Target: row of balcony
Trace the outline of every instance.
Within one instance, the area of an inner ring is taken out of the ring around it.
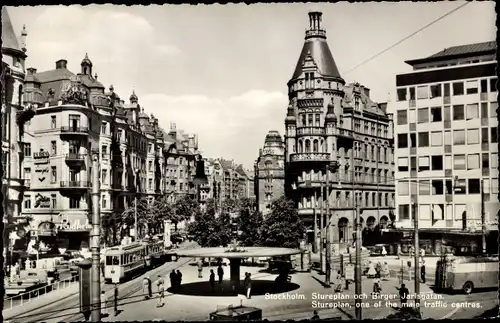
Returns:
[[[324,127],[314,126],[309,126],[305,127],[298,127],[297,130],[297,135],[301,136],[302,135],[319,135],[321,136],[326,135],[326,130]],[[333,135],[334,135],[348,139],[353,139],[354,137],[354,131],[349,129],[341,128],[336,127],[338,128],[334,128],[334,130]]]

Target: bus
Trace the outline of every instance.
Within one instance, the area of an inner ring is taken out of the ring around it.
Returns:
[[[499,259],[498,255],[494,256],[455,256],[447,254],[440,259],[436,265],[435,288],[438,290],[444,290],[461,291],[466,294],[472,293],[475,289],[484,288],[496,288],[498,285],[499,264]]]

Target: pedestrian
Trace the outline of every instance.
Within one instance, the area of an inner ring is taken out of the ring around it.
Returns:
[[[149,297],[149,289],[150,281],[148,276],[145,276],[143,280],[143,294],[145,299],[148,299]]]
[[[370,261],[369,260],[369,265],[368,265],[369,267],[367,275],[368,278],[374,278],[376,276],[377,272],[376,272],[374,264]]]
[[[313,311],[313,315],[311,319],[312,320],[319,320],[320,318],[318,314],[317,310],[315,310]]]
[[[162,279],[160,275],[157,283],[158,291],[158,300],[157,307],[162,307],[164,304],[164,282],[163,277]]]
[[[246,291],[246,295],[247,299],[251,299],[251,287],[252,289],[251,282],[251,274],[249,273],[247,273]]]
[[[402,253],[401,246],[402,245],[398,245],[397,248],[397,256],[399,260],[400,258]]]
[[[421,282],[425,284],[426,282],[426,278],[425,276],[426,272],[425,261],[422,261],[422,264],[420,269],[421,281]]]
[[[119,297],[118,290],[118,283],[115,283],[114,288],[114,315],[117,316],[118,314],[118,295]]]
[[[383,266],[382,267],[382,274],[383,280],[388,280],[390,275],[389,267],[387,263],[388,262],[384,262]]]
[[[335,285],[335,292],[341,292],[342,290],[342,286],[343,286],[342,282],[343,278],[342,277],[340,269],[339,271],[338,269],[337,273]]]
[[[221,264],[220,263],[217,270],[217,274],[219,279],[219,284],[223,284],[222,283],[224,272]]]
[[[210,276],[209,280],[211,288],[211,289],[212,294],[215,290],[215,274],[212,268],[210,271]]]
[[[379,277],[378,279],[377,277],[374,281],[372,295],[379,295],[381,290],[380,281]]]
[[[108,313],[107,308],[107,301],[106,296],[104,291],[101,291],[101,309],[104,316],[107,316]]]
[[[382,252],[381,253],[383,257],[387,256],[387,252],[385,246],[382,246]]]
[[[177,288],[179,291],[181,287],[182,277],[182,272],[181,274],[180,270],[177,270],[176,276]]]
[[[172,271],[169,276],[170,280],[170,285],[172,290],[175,291],[176,291],[176,274],[175,270],[172,270]]]
[[[203,262],[201,258],[198,261],[197,265],[198,267],[198,278],[203,278],[203,273],[202,275],[203,267]]]
[[[409,292],[410,291],[406,288],[405,284],[401,284],[401,287],[399,288],[399,292],[401,304],[401,308],[405,307],[407,303],[407,299]]]

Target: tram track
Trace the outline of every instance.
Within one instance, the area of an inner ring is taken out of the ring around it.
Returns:
[[[25,323],[44,322],[71,322],[84,321],[84,316],[80,313],[79,306],[79,293],[77,292],[69,296],[58,300],[49,305],[41,306],[28,312],[8,318],[9,323],[16,323],[21,322]],[[173,269],[177,269],[192,261],[192,258],[181,258],[174,262],[169,262],[145,272],[139,274],[122,284],[119,288],[120,299],[124,299],[142,289],[142,279],[147,276],[154,276],[164,272],[169,272]],[[109,298],[114,289],[114,285],[102,283],[101,286],[101,291],[104,291]],[[190,249],[196,246],[196,244],[192,244],[179,249]]]

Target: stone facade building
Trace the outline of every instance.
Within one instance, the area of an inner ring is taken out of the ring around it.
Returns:
[[[321,199],[329,203],[335,253],[340,251],[353,242],[355,212],[356,206],[360,206],[363,212],[361,216],[362,226],[369,230],[378,225],[383,227],[394,219],[394,188],[392,116],[386,113],[382,106],[372,101],[369,95],[369,89],[357,83],[348,85],[340,74],[326,41],[326,32],[321,26],[322,12],[309,12],[310,27],[305,34],[305,41],[293,75],[288,84],[289,105],[286,118],[285,149],[286,196],[295,201],[300,215],[308,228],[308,240],[312,242],[319,238],[319,233],[313,234],[314,220],[319,221]],[[326,167],[331,167],[328,192],[321,192],[321,186],[326,187]]]
[[[412,231],[415,217],[418,221],[422,248],[428,252],[438,254],[446,250],[443,246],[452,247],[456,252],[473,253],[482,252],[482,232],[484,226],[488,252],[498,253],[498,211],[500,207],[498,196],[498,122],[496,41],[450,47],[425,58],[411,60],[405,62],[413,67],[413,71],[396,76],[397,101],[395,105],[396,119],[395,131],[396,135],[397,223],[397,231]]]
[[[283,141],[281,137],[277,131],[270,131],[266,136],[263,148],[259,150],[259,156],[255,164],[255,179],[254,183],[255,187],[255,193],[258,210],[264,215],[269,214],[272,201],[279,198],[284,195],[285,181],[284,161],[285,159],[285,149]]]

